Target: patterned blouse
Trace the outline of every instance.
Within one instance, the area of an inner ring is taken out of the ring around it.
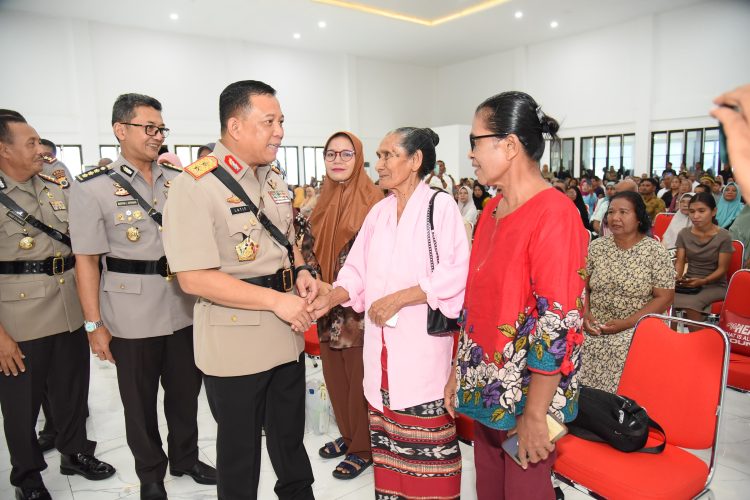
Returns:
[[[516,416],[523,413],[532,373],[563,374],[550,408],[551,413],[563,421],[571,421],[577,413],[578,369],[580,365],[580,347],[584,338],[581,333],[585,287],[585,262],[589,236],[580,223],[578,211],[565,195],[553,189],[546,189],[536,195],[512,213],[496,222],[493,216],[501,197],[497,197],[489,202],[480,219],[472,252],[466,292],[466,312],[457,355],[458,411],[489,427],[506,430],[516,427]]]

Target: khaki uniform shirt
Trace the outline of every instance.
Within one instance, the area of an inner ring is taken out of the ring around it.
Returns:
[[[268,275],[290,265],[287,250],[274,240],[238,198],[209,171],[196,179],[188,172],[188,168],[174,180],[164,218],[164,241],[166,253],[173,272],[210,269],[216,269],[239,279]],[[196,364],[205,374],[216,376],[241,376],[265,371],[281,364],[297,360],[304,347],[304,336],[292,331],[290,326],[270,311],[235,309],[199,299],[194,310],[194,337]],[[255,175],[251,168],[231,153],[221,142],[217,142],[212,156],[218,159],[219,167],[229,172],[239,183],[255,204],[293,242],[292,206],[285,180],[268,166],[258,166]],[[258,245],[252,260],[239,260],[243,242]]]
[[[84,322],[76,287],[74,269],[69,269],[61,275],[50,276],[46,274],[22,274],[18,275],[0,274],[0,323],[16,342],[32,340],[64,332],[70,332],[79,329]],[[3,191],[22,208],[42,222],[64,234],[68,233],[68,192],[55,183],[45,181],[37,176],[19,184],[0,172],[0,186],[5,185]],[[0,261],[14,261],[43,260],[53,256],[64,257],[70,256],[72,252],[68,246],[55,240],[27,223],[22,226],[7,216],[8,207],[0,206]],[[23,250],[19,244],[24,237],[33,237],[33,248]]]
[[[75,254],[108,256],[122,259],[155,261],[163,256],[162,234],[159,227],[138,204],[136,200],[115,185],[115,181],[107,173],[76,178],[71,187],[70,228]],[[160,275],[125,274],[108,271],[106,261],[103,257],[103,268],[100,285],[100,311],[102,319],[113,336],[130,339],[165,336],[192,324],[192,308],[195,298],[183,293],[176,280],[168,281]],[[172,181],[180,172],[152,162],[152,185],[148,185],[140,172],[120,156],[110,167],[126,179],[141,196],[157,211],[163,210]],[[129,230],[138,237],[135,241],[128,238]]]

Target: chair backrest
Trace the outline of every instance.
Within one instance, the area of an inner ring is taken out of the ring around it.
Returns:
[[[730,262],[727,271],[727,279],[729,283],[734,275],[738,270],[742,269],[744,262],[744,245],[741,241],[733,240],[732,243],[734,250],[732,254]]]
[[[659,241],[663,238],[663,236],[672,220],[674,213],[660,213],[655,216],[652,226],[652,233],[655,239]]]
[[[617,392],[632,398],[645,408],[650,416],[664,428],[669,443],[691,449],[705,449],[715,445],[718,432],[718,422],[726,379],[729,351],[727,337],[721,329],[712,325],[681,320],[688,324],[703,327],[691,333],[679,333],[671,329],[665,321],[668,317],[657,315],[647,315],[637,323]]]

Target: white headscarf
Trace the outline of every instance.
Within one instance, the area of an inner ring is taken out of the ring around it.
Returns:
[[[475,226],[478,215],[478,213],[473,200],[471,190],[466,186],[462,186],[459,188],[459,192],[464,189],[468,196],[468,199],[466,203],[458,202],[458,206],[461,214],[463,218],[473,226]]]
[[[691,192],[687,193],[683,193],[678,199],[676,205],[676,211],[667,229],[664,234],[661,242],[664,247],[668,249],[675,248],[678,233],[684,228],[692,225],[689,216],[682,213],[679,207],[681,201],[683,197],[688,196],[692,197],[696,193]]]

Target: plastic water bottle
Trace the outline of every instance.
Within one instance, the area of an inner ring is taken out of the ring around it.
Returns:
[[[325,383],[318,379],[312,379],[306,383],[306,423],[307,429],[317,434],[324,434],[328,432],[330,423],[329,413],[330,401]]]

